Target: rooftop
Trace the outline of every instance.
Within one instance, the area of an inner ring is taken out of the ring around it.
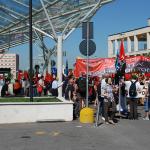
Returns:
[[[86,21],[91,19],[91,18],[101,6],[107,3],[113,1],[111,0],[33,0],[32,3],[32,12],[33,18],[32,16],[33,28],[33,39],[35,40],[37,39],[37,35],[35,31],[37,31],[40,35],[44,36],[48,36],[52,38],[56,41],[58,39],[56,39],[53,31],[55,30],[55,33],[58,34],[62,33],[67,34],[74,28],[76,28],[80,26],[82,21]],[[29,22],[29,0],[0,0],[0,48],[1,50],[5,50],[11,47],[28,42],[29,38],[29,28],[28,30]],[[48,13],[48,18],[47,16]]]

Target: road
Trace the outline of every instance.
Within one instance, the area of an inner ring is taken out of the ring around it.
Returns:
[[[34,123],[12,124],[6,124],[0,125],[0,150],[150,150],[150,121],[145,121],[141,119],[139,120],[135,120],[119,119],[117,125],[107,125],[103,124],[97,127],[94,126],[94,124],[82,124],[77,120],[70,122],[56,122]]]

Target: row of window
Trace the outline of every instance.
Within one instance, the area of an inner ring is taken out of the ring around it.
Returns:
[[[15,62],[17,60],[11,59],[0,59],[0,62]]]
[[[0,64],[0,66],[15,66],[15,64],[6,64],[2,63],[4,64]]]
[[[2,56],[2,58],[16,58],[16,56],[13,56],[6,55]]]

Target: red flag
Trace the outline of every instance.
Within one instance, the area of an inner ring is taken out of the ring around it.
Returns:
[[[29,75],[27,71],[24,71],[24,78],[27,80],[29,77]]]
[[[120,50],[119,59],[122,61],[126,60],[125,59],[125,54],[124,47],[123,40],[121,40]]]
[[[16,78],[20,81],[23,77],[23,73],[20,69],[18,72],[18,78]]]

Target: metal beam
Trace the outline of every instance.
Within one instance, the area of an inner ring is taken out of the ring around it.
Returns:
[[[48,4],[52,4],[47,0],[42,0],[48,3]]]
[[[16,22],[14,22],[6,17],[4,17],[0,15],[0,18],[4,18],[3,19],[8,21],[14,24]]]
[[[81,21],[82,22],[86,20],[84,19],[87,19],[90,15],[91,13],[95,11],[100,7],[105,4],[110,3],[108,2],[112,2],[112,0],[102,1],[104,0],[98,0],[100,1],[96,4],[95,5],[86,15],[86,17],[85,15]]]
[[[82,7],[84,8],[80,8],[73,10],[63,13],[56,15],[52,17],[50,17],[50,20],[60,18],[58,17],[62,17],[68,15],[74,14],[87,9],[87,10],[94,7],[95,5],[96,4],[91,4],[93,5]],[[36,22],[34,23],[36,23],[40,22],[38,21]]]
[[[62,30],[62,35],[65,33],[70,24],[72,20],[72,17],[68,22],[63,31]]]
[[[1,4],[0,8],[4,10],[8,11],[17,15],[21,17],[25,18],[27,17],[9,8],[5,6],[2,6]]]
[[[9,15],[14,18],[16,19],[20,19],[18,17],[12,14],[8,13],[7,15]],[[5,13],[6,13],[6,12],[5,11]]]
[[[43,48],[44,51],[45,49],[47,53],[48,51],[48,49],[44,43],[41,38],[38,34],[34,28],[34,31],[36,35],[40,42],[39,46]]]
[[[16,0],[11,0],[25,7],[29,8],[29,5],[23,3],[23,2]],[[38,10],[32,7],[32,8],[34,11],[38,11]]]
[[[32,26],[32,28],[38,31],[48,37],[49,37],[54,40],[53,36],[52,36],[44,31],[34,26]]]
[[[1,31],[1,33],[6,31],[7,30],[8,30],[13,27],[16,26],[23,21],[24,21],[24,22],[29,20],[26,20],[30,17],[28,15],[24,20],[18,21],[17,21],[15,25],[11,25],[5,28]],[[58,3],[60,0],[56,0],[50,4],[46,5],[46,8],[54,5]],[[36,14],[37,15],[43,11],[43,8],[42,8],[37,12],[33,13],[32,16],[33,18]],[[6,13],[13,17],[17,19],[19,19],[19,18],[12,14],[8,12],[4,12]],[[0,6],[0,8],[1,8],[1,7]]]
[[[40,0],[41,3],[47,18],[50,25],[51,26],[54,37],[55,40],[57,40],[57,35],[55,31],[54,27],[49,16],[45,6],[43,2],[43,0]]]
[[[66,33],[68,34],[63,36],[63,40],[66,40],[70,35],[76,28],[72,28],[69,32],[70,33]]]
[[[77,12],[81,11],[85,9],[88,9],[94,6],[94,4],[91,4],[93,5],[82,7],[84,8],[79,8],[75,10],[71,11],[61,14],[55,16],[50,18],[51,19],[55,19],[60,17],[63,16],[76,13]],[[59,0],[57,0],[55,1],[50,4],[45,6],[47,8],[52,6],[58,3],[59,2],[61,1]],[[41,11],[42,13],[43,8],[41,9],[37,12],[33,14],[33,18],[36,14],[37,16]],[[27,16],[25,19],[18,22],[15,24],[17,25],[23,21],[25,22],[28,18]],[[12,28],[14,25],[12,25],[7,28],[1,31],[2,32],[3,32],[8,29]],[[15,17],[13,14],[12,15]]]
[[[56,23],[55,22],[55,27],[58,27],[58,25],[61,26],[63,26],[64,22],[66,22],[69,20],[70,21],[73,17],[74,16],[78,14],[73,14],[75,15],[70,16],[63,20],[59,21],[59,19],[55,21]],[[42,28],[44,28],[45,30],[49,29],[47,28],[48,24],[49,23],[46,24],[45,22],[43,26],[42,24]],[[39,22],[42,23],[42,22],[43,21]],[[67,24],[68,24],[69,23],[67,23]],[[40,24],[39,25],[40,27]]]

